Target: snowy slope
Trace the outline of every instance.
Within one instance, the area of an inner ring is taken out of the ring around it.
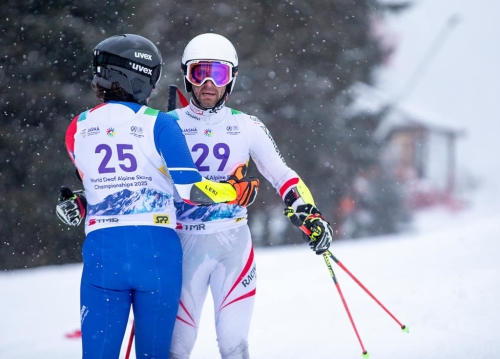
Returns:
[[[497,258],[500,251],[500,207],[491,205],[498,203],[487,197],[490,204],[453,215],[442,210],[436,210],[419,217],[417,222],[418,232],[406,235],[334,242],[332,247],[335,254],[381,301],[400,320],[409,326],[410,334],[403,334],[397,324],[338,267],[334,268],[362,339],[372,358],[455,358],[500,358],[500,343],[495,325],[500,321],[500,308],[497,303],[500,296],[500,264]],[[321,258],[314,255],[304,246],[256,249],[258,272],[258,288],[250,339],[252,358],[361,358],[361,350],[333,283]],[[0,359],[43,359],[76,358],[80,356],[79,339],[68,339],[63,336],[79,327],[78,289],[81,264],[14,271],[0,274]],[[218,358],[213,321],[212,301],[208,299],[206,305],[199,336],[192,358]]]

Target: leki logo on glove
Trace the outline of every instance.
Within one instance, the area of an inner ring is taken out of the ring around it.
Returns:
[[[107,137],[113,137],[117,134],[116,133],[114,128],[109,128],[106,130],[106,134],[109,136]]]

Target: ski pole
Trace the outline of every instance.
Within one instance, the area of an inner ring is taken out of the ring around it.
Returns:
[[[345,308],[352,325],[360,344],[363,352],[362,354],[363,358],[368,358],[369,354],[364,347],[364,346],[361,339],[354,322],[346,302],[339,285],[330,262],[326,253],[322,255],[324,259],[329,271],[335,285],[338,291]]]
[[[125,359],[129,359],[130,354],[133,341],[135,328],[135,322],[134,320],[132,327],[130,336],[127,350],[126,354]]]
[[[169,89],[167,103],[167,111],[170,111],[168,112],[175,110],[176,106],[177,86],[172,84],[170,86],[169,84]]]
[[[383,304],[364,286],[346,267],[328,250],[327,250],[324,255],[326,255],[326,254],[332,258],[339,267],[341,267],[355,282],[378,304],[398,323],[402,330],[402,331],[407,333],[409,332],[409,328],[401,323]]]
[[[176,85],[172,84],[170,85],[169,86],[169,91],[167,103],[167,111],[172,111],[176,109],[176,104],[177,96],[179,97],[180,107],[185,107],[189,105],[189,102],[178,88]]]

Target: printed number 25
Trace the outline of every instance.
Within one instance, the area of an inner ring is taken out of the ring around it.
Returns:
[[[228,145],[224,143],[219,143],[214,146],[213,151],[214,157],[222,161],[221,162],[217,171],[223,171],[225,166],[226,165],[230,155],[230,149]],[[195,163],[196,166],[199,171],[210,171],[210,166],[206,166],[202,165],[202,164],[207,157],[209,153],[209,148],[206,144],[202,143],[198,143],[193,146],[191,152],[196,152],[200,149],[203,151]]]
[[[133,146],[128,144],[117,144],[118,160],[122,162],[128,159],[130,162],[130,166],[127,167],[123,164],[119,164],[119,166],[123,171],[128,172],[134,172],[137,168],[137,163],[136,159],[133,154],[123,152],[126,150],[133,150]],[[112,149],[109,145],[105,144],[100,144],[95,148],[95,153],[105,152],[104,157],[101,163],[98,168],[98,173],[115,173],[116,171],[114,167],[107,167],[113,153]]]

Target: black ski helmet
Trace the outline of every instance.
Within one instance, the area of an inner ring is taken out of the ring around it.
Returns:
[[[92,84],[101,86],[107,89],[111,88],[113,82],[116,82],[139,103],[145,105],[152,91],[156,86],[161,76],[162,57],[160,52],[154,44],[149,40],[139,35],[127,34],[119,34],[111,37],[101,42],[94,48],[93,55],[93,72],[94,76]]]

